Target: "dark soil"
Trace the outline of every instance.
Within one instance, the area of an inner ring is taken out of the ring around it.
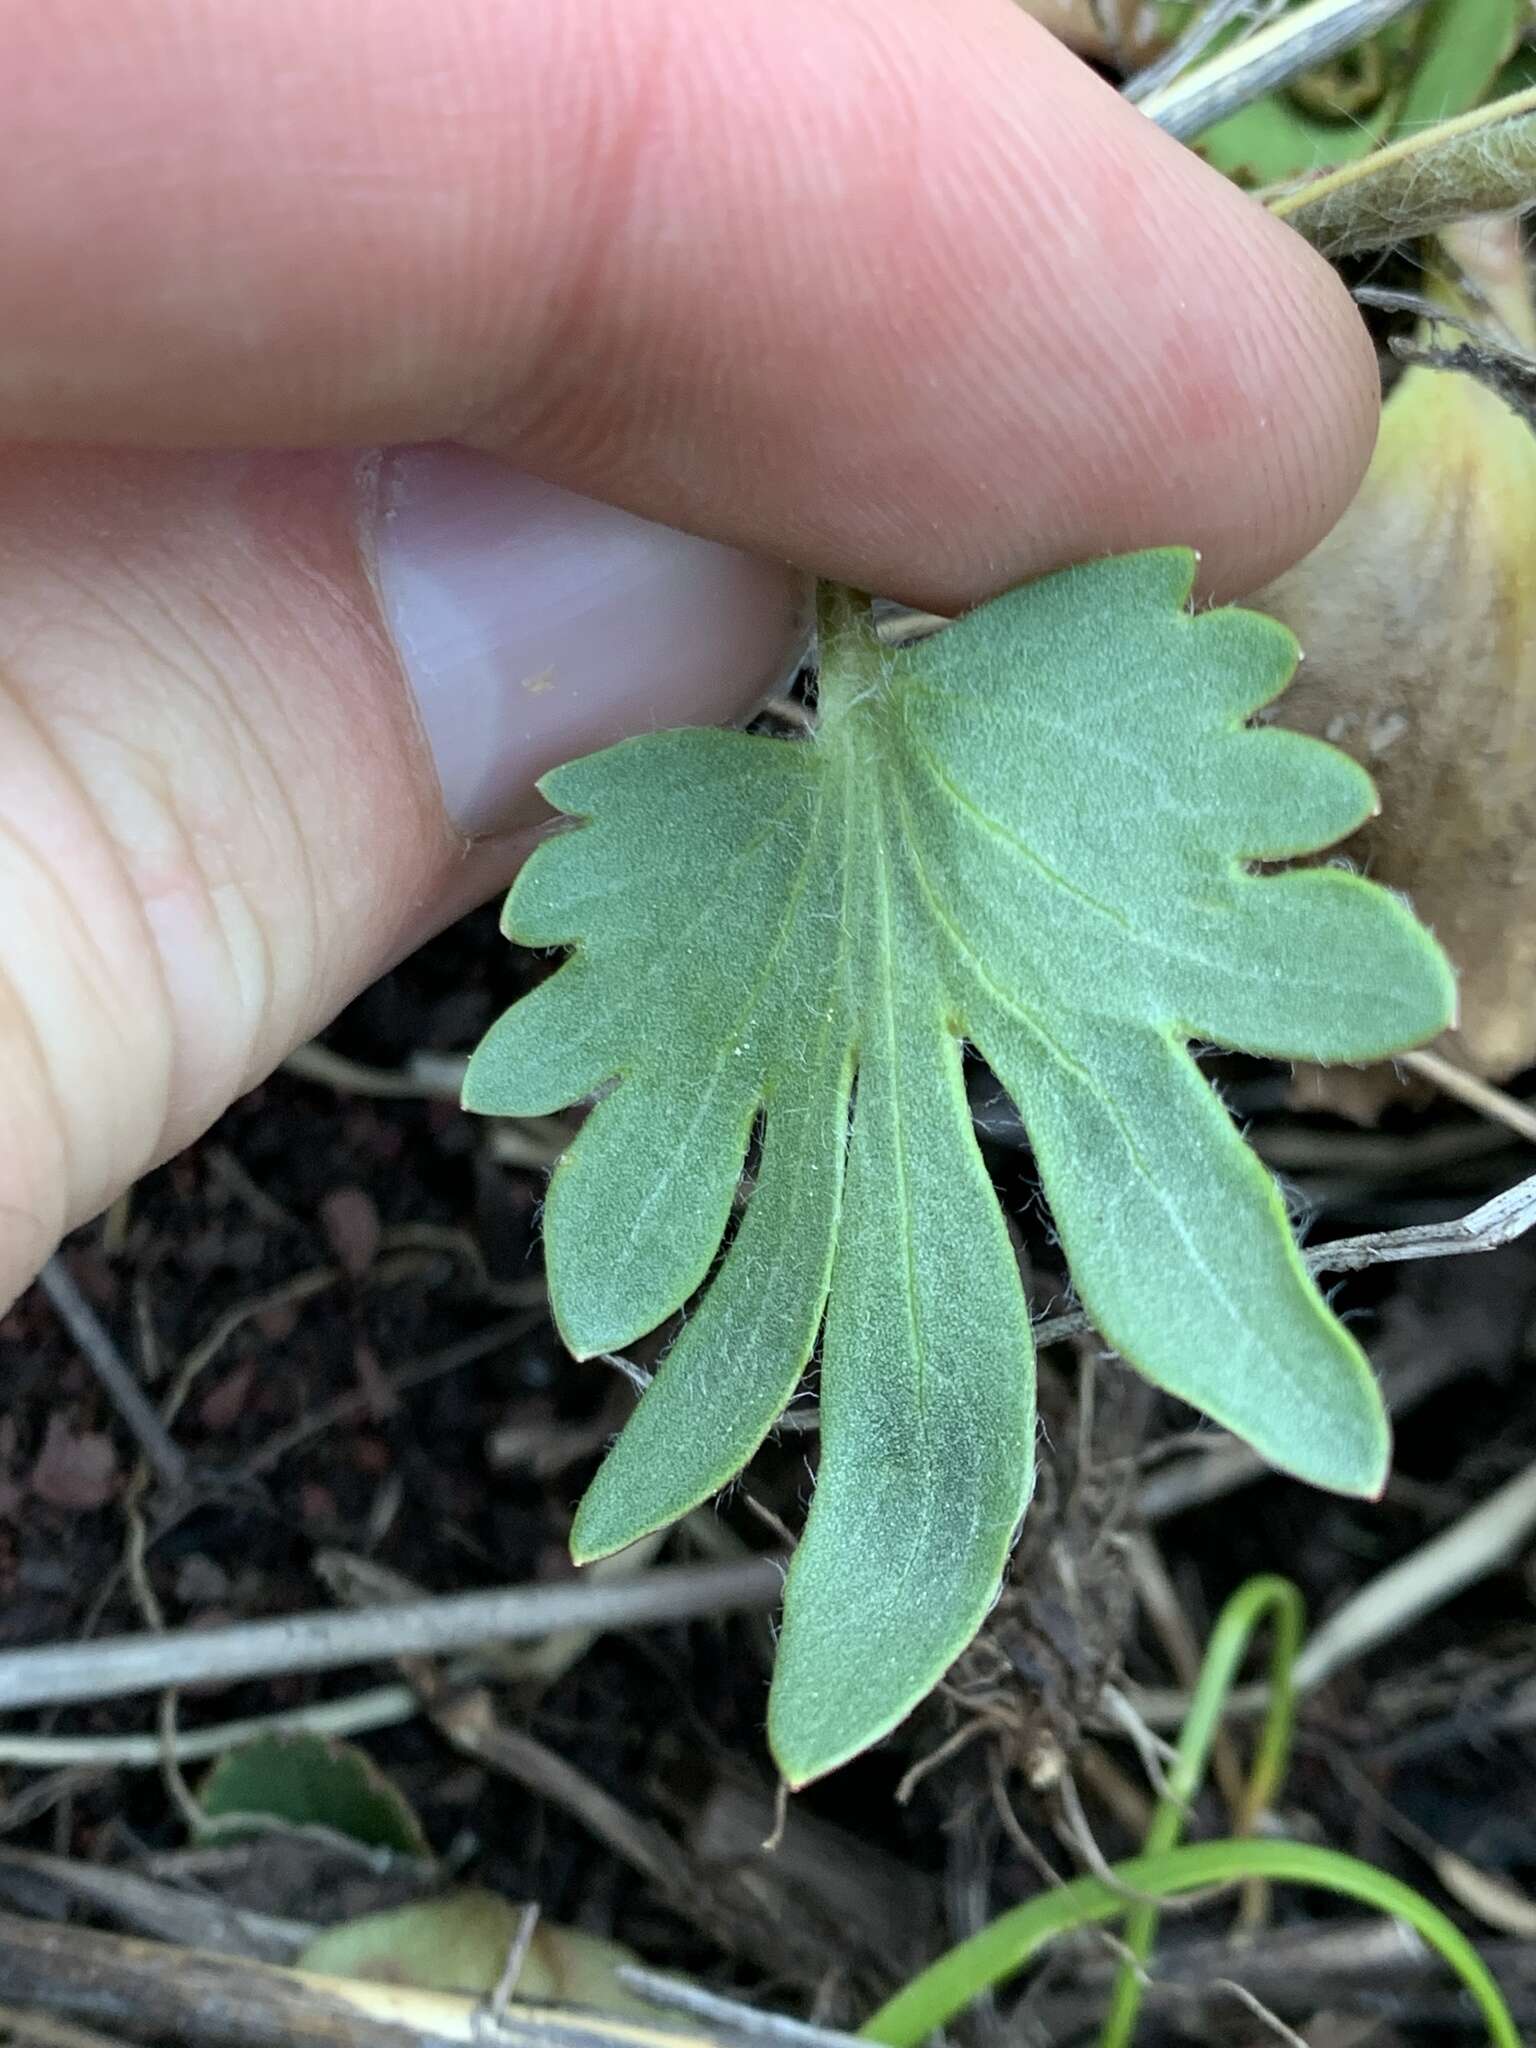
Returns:
[[[1152,1610],[1155,1578],[1198,1647],[1224,1598],[1251,1572],[1284,1571],[1320,1618],[1536,1458],[1536,1406],[1529,1397],[1536,1241],[1491,1255],[1375,1268],[1338,1293],[1390,1386],[1439,1377],[1400,1425],[1395,1476],[1381,1504],[1342,1502],[1270,1477],[1146,1526],[1140,1489],[1204,1455],[1183,1445],[1196,1420],[1079,1341],[1043,1356],[1043,1479],[1004,1602],[945,1690],[884,1748],[797,1801],[782,1851],[758,1852],[775,1790],[761,1735],[771,1640],[750,1617],[603,1638],[547,1688],[492,1683],[499,1713],[701,1859],[726,1830],[739,1857],[797,1873],[750,1937],[698,1922],[641,1880],[569,1812],[461,1754],[424,1718],[362,1738],[455,1873],[630,1944],[647,1961],[802,2016],[855,2025],[903,1969],[1090,1856],[1062,1800],[1064,1766],[1105,1856],[1136,1847],[1121,1791],[1147,1791],[1135,1750],[1105,1720],[1105,1683],[1178,1684],[1177,1643]],[[573,1502],[633,1396],[609,1366],[570,1362],[526,1284],[539,1276],[540,1169],[496,1163],[490,1132],[445,1101],[374,1099],[282,1073],[67,1248],[70,1270],[156,1398],[223,1315],[323,1267],[348,1269],[315,1293],[250,1315],[195,1380],[174,1429],[194,1476],[179,1500],[145,1489],[148,1585],[173,1628],[324,1606],[315,1554],[338,1548],[386,1565],[431,1592],[560,1577]],[[1536,1949],[1512,1931],[1536,1919],[1536,1636],[1527,1563],[1520,1555],[1344,1671],[1309,1699],[1280,1813],[1286,1830],[1367,1856],[1438,1898],[1497,1956],[1527,2025],[1536,2026]],[[146,1615],[122,1562],[137,1451],[44,1295],[35,1289],[0,1324],[0,1646],[139,1629]],[[1453,1108],[1405,1106],[1371,1134],[1292,1111],[1278,1070],[1232,1061],[1219,1069],[1229,1102],[1293,1189],[1314,1240],[1458,1215],[1531,1169],[1517,1141]],[[1331,1973],[1306,1941],[1332,1923],[1367,1929],[1358,1912],[1286,1892],[1248,1953],[1256,1989],[1293,2029],[1349,2012],[1377,2019],[1375,2032],[1306,2031],[1308,2041],[1401,2043],[1478,2038],[1447,1978],[1410,1951]],[[393,1072],[422,1052],[463,1053],[537,962],[512,962],[486,914],[451,932],[358,1001],[327,1041],[347,1058]],[[186,1845],[186,1828],[157,1771],[90,1769],[54,1776],[0,1766],[2,1845],[194,1881],[166,1857]],[[1160,1981],[1193,1973],[1194,1990],[1154,1998],[1140,2039],[1258,2043],[1276,2035],[1212,1980],[1243,1975],[1243,1954],[1211,1956],[1234,1911],[1225,1900],[1165,1921]],[[354,1872],[323,1887],[284,1843],[248,1845],[220,1881],[270,1914],[323,1921],[401,1893],[402,1877]],[[1091,2040],[1107,1962],[1102,1943],[1082,1941],[1014,2009],[1015,1987],[968,2023],[983,2039]],[[982,1073],[974,1087],[989,1154],[1043,1313],[1063,1301],[1060,1267],[1016,1125]],[[813,1435],[771,1444],[715,1520],[739,1545],[771,1549],[803,1516]],[[346,1695],[395,1675],[377,1670],[205,1690],[180,1702],[183,1728]],[[134,1700],[15,1720],[13,1727],[101,1737],[152,1727],[153,1705]],[[63,1896],[0,1861],[0,1904],[62,1913]],[[1447,1850],[1501,1890],[1502,1908],[1445,1892]],[[1193,1828],[1221,1832],[1224,1811],[1209,1794]],[[488,1331],[483,1357],[454,1369],[455,1348]]]

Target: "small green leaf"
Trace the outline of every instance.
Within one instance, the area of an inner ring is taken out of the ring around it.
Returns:
[[[262,1736],[227,1753],[208,1771],[199,1798],[209,1820],[248,1816],[295,1826],[321,1826],[371,1847],[385,1848],[416,1859],[431,1854],[419,1821],[408,1801],[359,1748],[312,1734]]]
[[[463,1887],[403,1908],[369,1914],[325,1930],[303,1951],[298,1967],[323,1974],[408,1986],[417,1990],[485,1996],[496,1990],[524,1924],[524,1909],[489,1891]],[[540,1919],[534,1925],[511,1995],[519,2001],[540,2001],[654,2019],[654,2010],[626,1989],[616,1973],[621,1966],[637,1964],[640,1958],[621,1945]]]
[[[1079,1293],[1105,1338],[1150,1377],[1240,1433],[1277,1465],[1322,1485],[1370,1494],[1384,1479],[1388,1429],[1365,1359],[1307,1278],[1277,1190],[1197,1072],[1189,1040],[1314,1061],[1372,1059],[1435,1034],[1454,1008],[1449,967],[1401,902],[1331,867],[1260,876],[1251,865],[1315,851],[1355,828],[1375,803],[1366,775],[1322,743],[1245,723],[1289,680],[1295,644],[1274,622],[1233,610],[1190,616],[1191,555],[1163,550],[1076,569],[1015,591],[919,645],[890,654],[850,600],[824,633],[820,728],[805,742],[691,730],[631,740],[545,778],[549,800],[587,822],[539,849],[511,891],[504,928],[526,944],[574,946],[571,960],[495,1025],[470,1066],[465,1103],[493,1115],[545,1114],[607,1089],[550,1184],[545,1237],[555,1316],[578,1356],[624,1346],[705,1289],[580,1509],[572,1546],[581,1559],[611,1552],[695,1506],[739,1471],[791,1395],[821,1328],[821,1471],[789,1582],[769,1727],[781,1768],[797,1784],[834,1767],[893,1727],[936,1681],[985,1616],[1031,1487],[1033,1351],[1017,1266],[969,1124],[961,1046],[972,1043],[1019,1106]],[[756,1186],[718,1271],[751,1133],[761,1123]]]

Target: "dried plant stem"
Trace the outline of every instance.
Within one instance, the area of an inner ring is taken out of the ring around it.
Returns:
[[[344,1057],[318,1041],[298,1046],[283,1063],[284,1070],[295,1077],[343,1093],[379,1099],[458,1101],[467,1062],[461,1058],[445,1058],[437,1054],[418,1055],[405,1070],[390,1070],[368,1066]]]
[[[264,1716],[257,1716],[176,1731],[173,1754],[182,1765],[221,1756],[228,1750],[261,1737],[305,1733],[327,1736],[355,1736],[397,1726],[416,1718],[422,1710],[416,1694],[404,1683],[377,1686],[345,1697]],[[75,1769],[144,1770],[161,1768],[167,1750],[162,1734],[92,1735],[37,1734],[0,1729],[0,1765],[36,1770]]]
[[[334,1669],[371,1661],[467,1650],[489,1641],[520,1641],[570,1628],[607,1629],[657,1625],[696,1617],[772,1606],[782,1592],[782,1566],[773,1558],[759,1557],[743,1563],[658,1569],[636,1580],[500,1589],[343,1614],[321,1612],[212,1630],[126,1636],[92,1643],[20,1650],[0,1656],[0,1711],[103,1699],[174,1686]]]
[[[1124,97],[1137,105],[1167,87],[1190,70],[1202,58],[1212,42],[1228,28],[1247,17],[1251,24],[1250,34],[1265,26],[1284,6],[1287,0],[1265,0],[1256,11],[1255,0],[1207,0],[1207,4],[1192,17],[1174,43],[1139,71],[1126,79],[1121,89]]]
[[[777,2048],[855,2048],[856,2036],[784,2016],[760,2007],[747,2005],[671,1976],[636,1965],[620,1965],[616,1971],[620,1981],[646,2001],[660,2009],[686,2013],[715,2023],[752,2041],[777,2044]]]
[[[160,1483],[172,1492],[184,1485],[188,1468],[186,1457],[171,1439],[159,1415],[98,1316],[82,1294],[61,1254],[54,1254],[39,1273],[40,1284],[123,1421],[139,1443],[144,1456]]]
[[[1476,1253],[1499,1249],[1536,1227],[1536,1178],[1534,1174],[1463,1216],[1439,1223],[1409,1226],[1395,1231],[1374,1232],[1304,1249],[1303,1256],[1311,1273],[1343,1274],[1365,1270],[1378,1264]],[[1036,1348],[1093,1330],[1089,1319],[1079,1311],[1047,1319],[1034,1326]],[[1486,1095],[1498,1094],[1484,1084],[1474,1083]],[[1513,1097],[1500,1097],[1501,1102],[1518,1109]],[[1492,1114],[1485,1101],[1480,1098],[1477,1106]],[[1426,1059],[1430,1055],[1409,1055],[1410,1059]]]
[[[1177,139],[1188,140],[1220,120],[1319,65],[1388,24],[1419,0],[1313,0],[1313,5],[1290,12],[1139,101],[1143,112]]]
[[[1536,1532],[1536,1463],[1532,1463],[1457,1521],[1368,1582],[1332,1614],[1307,1643],[1296,1663],[1294,1678],[1297,1693],[1308,1692],[1481,1579],[1509,1564]],[[1133,1704],[1149,1726],[1161,1728],[1180,1724],[1188,1702],[1185,1693],[1149,1692],[1135,1694]],[[1263,1712],[1268,1689],[1256,1685],[1233,1692],[1226,1706],[1229,1713]]]
[[[1532,1463],[1456,1522],[1361,1587],[1313,1633],[1297,1661],[1295,1676],[1298,1689],[1312,1689],[1347,1663],[1355,1661],[1519,1554],[1536,1528],[1536,1463]]]
[[[484,2000],[310,1973],[71,1926],[44,1925],[0,1914],[0,1976],[8,2000],[57,2016],[177,2042],[183,2048],[462,2048],[637,2048],[705,2048],[732,2038],[696,2022],[685,2031],[667,2025],[509,2002],[491,2024]]]
[[[1525,1103],[1459,1067],[1442,1055],[1428,1049],[1401,1055],[1400,1063],[1437,1087],[1491,1120],[1502,1124],[1530,1142],[1536,1143],[1536,1113]]]

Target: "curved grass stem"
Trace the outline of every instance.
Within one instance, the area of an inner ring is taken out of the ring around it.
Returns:
[[[1118,1884],[1170,1898],[1214,1884],[1257,1878],[1313,1886],[1360,1902],[1408,1924],[1445,1959],[1461,1980],[1485,2024],[1490,2048],[1521,2048],[1520,2037],[1497,1984],[1474,1947],[1447,1916],[1410,1886],[1348,1855],[1322,1847],[1285,1841],[1235,1840],[1193,1845],[1129,1859],[1112,1868]],[[982,1991],[1017,1973],[1055,1937],[1116,1918],[1125,1912],[1124,1896],[1095,1878],[1082,1878],[1050,1891],[1009,1912],[938,1959],[878,2010],[860,2031],[861,2037],[894,2048],[915,2048],[930,2032],[948,2023]]]
[[[1247,1836],[1272,1801],[1286,1772],[1294,1721],[1294,1669],[1301,1647],[1306,1612],[1301,1594],[1292,1583],[1275,1575],[1251,1578],[1226,1603],[1213,1629],[1164,1792],[1147,1832],[1143,1853],[1156,1856],[1177,1847],[1190,1809],[1203,1784],[1225,1703],[1241,1671],[1254,1634],[1268,1619],[1272,1628],[1268,1705],[1241,1809],[1234,1817],[1236,1835]],[[1153,1948],[1158,1918],[1156,1907],[1143,1904],[1127,1915],[1123,1939],[1129,1954],[1116,1979],[1099,2048],[1129,2048],[1143,1999],[1143,1964]]]
[[[1215,1624],[1163,1796],[1154,1813],[1142,1854],[1111,1867],[1112,1885],[1088,1876],[1031,1899],[939,1958],[879,2009],[860,2031],[863,2038],[894,2048],[911,2048],[960,2013],[978,1994],[1022,1969],[1054,1937],[1123,1917],[1127,1960],[1117,1977],[1099,2048],[1129,2048],[1142,2004],[1144,1964],[1156,1936],[1157,1904],[1126,1905],[1126,1891],[1170,1899],[1211,1884],[1286,1881],[1326,1889],[1361,1902],[1412,1926],[1458,1974],[1486,2024],[1491,2048],[1519,2048],[1519,2036],[1497,1984],[1472,1944],[1444,1913],[1412,1888],[1359,1860],[1323,1847],[1248,1837],[1282,1783],[1289,1755],[1295,1706],[1294,1670],[1302,1641],[1304,1610],[1301,1594],[1288,1580],[1268,1575],[1251,1579],[1229,1600]],[[1268,1709],[1237,1820],[1236,1839],[1179,1847],[1178,1836],[1203,1781],[1223,1708],[1257,1629],[1267,1620],[1272,1628]]]

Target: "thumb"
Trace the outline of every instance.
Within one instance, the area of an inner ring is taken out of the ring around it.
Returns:
[[[47,8],[0,8],[0,89],[8,176],[0,186],[0,438],[173,447],[319,446],[453,439],[645,515],[944,611],[1085,555],[1177,540],[1200,548],[1212,592],[1251,590],[1297,559],[1344,509],[1366,464],[1375,420],[1375,357],[1346,292],[1300,239],[1151,124],[1008,0],[519,0],[273,0],[238,9],[178,0],[105,12],[99,0],[55,0]]]
[[[0,1308],[25,1284],[62,1232],[187,1141],[389,963],[506,881],[537,828],[536,774],[629,731],[744,712],[792,669],[804,637],[801,580],[789,571],[582,500],[458,449],[384,455],[149,455],[11,450],[0,476]]]

